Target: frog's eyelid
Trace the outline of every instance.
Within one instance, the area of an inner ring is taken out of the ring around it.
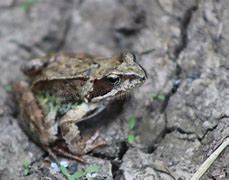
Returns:
[[[114,74],[110,74],[105,77],[109,78],[119,78],[119,75]]]

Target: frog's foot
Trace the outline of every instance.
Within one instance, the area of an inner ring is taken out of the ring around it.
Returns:
[[[85,164],[86,162],[86,160],[85,160],[79,156],[72,153],[67,150],[66,150],[62,148],[57,147],[59,146],[56,146],[52,147],[52,151],[51,148],[49,152],[48,150],[49,155],[59,164],[57,158],[55,154],[59,155],[60,156],[74,160],[76,160],[78,162]]]
[[[56,155],[55,154],[52,149],[48,147],[45,147],[43,148],[47,151],[49,156],[58,164],[59,164],[59,162]]]
[[[83,148],[83,153],[87,153],[92,151],[97,148],[105,146],[108,144],[106,140],[101,137],[99,131],[96,131],[94,135],[90,137],[91,138],[86,141],[84,149]]]
[[[61,156],[69,159],[76,160],[78,162],[85,164],[86,162],[87,161],[82,158],[81,159],[81,155],[78,155],[71,152],[69,150],[65,145],[66,144],[59,143],[55,144],[56,145],[50,147],[48,146],[43,147],[46,152],[48,152],[49,156],[58,164],[60,165],[59,161],[57,157],[57,156]]]

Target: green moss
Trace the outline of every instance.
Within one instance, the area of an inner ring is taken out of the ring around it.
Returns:
[[[53,96],[48,95],[50,94],[44,93],[39,93],[35,95],[38,102],[42,108],[44,112],[50,119],[54,119],[58,116],[62,116],[70,110],[76,108],[78,105],[78,103],[68,102],[62,102],[60,98]]]
[[[34,4],[35,4],[36,0],[26,0],[20,5],[22,6],[20,6],[23,12],[27,13]]]
[[[28,176],[30,173],[30,162],[26,160],[23,162],[23,174],[24,176]]]
[[[12,91],[12,87],[9,83],[8,85],[4,86],[5,91],[7,92],[11,92]]]
[[[70,175],[67,168],[62,165],[60,167],[61,173],[69,180],[77,180],[83,178],[84,178],[89,174],[97,173],[99,170],[99,166],[97,164],[93,164],[89,166],[84,169],[85,170],[80,170],[76,172],[72,175]]]

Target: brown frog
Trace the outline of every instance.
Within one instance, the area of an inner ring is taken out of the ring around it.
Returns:
[[[96,148],[107,144],[97,131],[92,137],[86,139],[80,136],[80,132],[76,123],[81,121],[90,116],[94,116],[102,110],[108,101],[125,93],[132,89],[136,86],[140,86],[146,79],[146,74],[144,70],[136,61],[136,57],[131,52],[126,52],[112,57],[106,58],[95,57],[85,54],[57,54],[35,59],[30,61],[22,67],[22,71],[30,78],[30,83],[22,82],[15,83],[13,87],[17,100],[19,104],[21,117],[19,122],[23,128],[35,142],[38,142],[42,147],[47,152],[55,159],[57,154],[83,162],[83,160],[79,157]]]

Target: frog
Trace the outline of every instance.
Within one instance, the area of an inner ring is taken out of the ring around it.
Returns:
[[[145,81],[147,77],[146,71],[137,61],[135,54],[131,52],[123,52],[109,57],[95,56],[89,54],[79,53],[58,53],[34,59],[22,65],[21,69],[24,74],[28,77],[28,81],[21,81],[14,83],[13,90],[17,101],[19,105],[20,113],[19,123],[24,131],[28,134],[31,139],[42,147],[52,158],[58,162],[57,156],[63,156],[83,163],[86,161],[81,157],[99,147],[105,146],[109,143],[101,136],[99,130],[89,137],[82,137],[77,124],[80,122],[95,116],[101,112],[106,107],[108,103],[129,92],[136,87],[140,87]],[[70,104],[70,108],[65,109],[61,114],[60,110]]]

